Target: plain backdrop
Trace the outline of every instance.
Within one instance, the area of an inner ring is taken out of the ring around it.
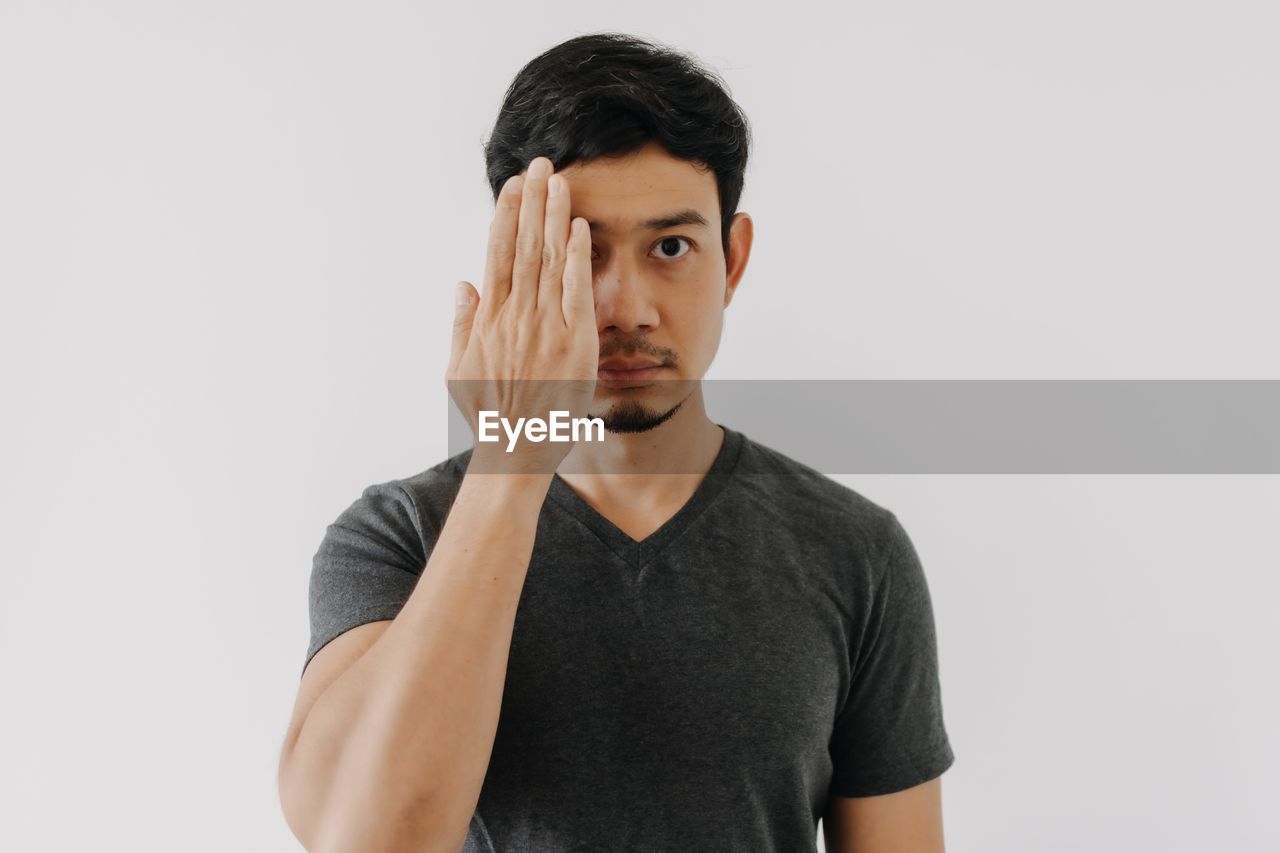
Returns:
[[[594,3],[17,2],[0,3],[0,455],[0,850],[295,851],[276,798],[276,762],[308,642],[307,579],[324,527],[369,484],[419,472],[444,458],[445,370],[455,280],[479,282],[491,205],[480,150],[508,82],[529,58],[572,35],[606,29],[637,33],[693,52],[725,77],[756,131],[742,206],[756,220],[755,248],[710,378],[1279,378],[1280,115],[1280,12],[1263,0],[859,3],[837,5],[654,2],[613,9]],[[1279,480],[1274,476],[1079,476],[847,476],[839,479],[899,514],[925,563],[936,609],[946,721],[958,759],[943,782],[948,849],[959,853],[1280,850],[1280,830],[1268,814],[1280,796]]]

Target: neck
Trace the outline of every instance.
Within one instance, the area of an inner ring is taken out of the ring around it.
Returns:
[[[706,415],[701,383],[669,419],[653,429],[639,433],[607,433],[604,442],[578,442],[566,457],[557,472],[562,479],[579,491],[609,491],[625,488],[628,492],[679,492],[685,490],[689,482],[700,482],[714,462],[724,440],[724,431]]]

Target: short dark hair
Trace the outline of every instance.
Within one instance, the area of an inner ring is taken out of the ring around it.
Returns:
[[[557,171],[575,162],[628,154],[655,140],[673,156],[715,172],[721,213],[721,242],[727,257],[729,228],[741,196],[750,145],[750,128],[744,113],[732,99],[722,78],[686,53],[625,34],[606,32],[577,36],[554,46],[525,64],[507,89],[498,118],[484,149],[488,181],[496,204],[502,185],[537,156],[548,156]]]

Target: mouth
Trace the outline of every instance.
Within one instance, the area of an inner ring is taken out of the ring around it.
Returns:
[[[642,361],[628,362],[620,360],[607,360],[601,363],[597,373],[598,381],[614,384],[620,384],[625,388],[628,384],[648,382],[653,379],[665,368],[661,363]]]

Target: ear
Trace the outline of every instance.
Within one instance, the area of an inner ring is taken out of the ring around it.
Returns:
[[[728,307],[747,266],[753,239],[753,221],[746,212],[738,212],[731,221],[729,236],[728,255],[726,259],[726,285],[724,301],[724,307]]]

